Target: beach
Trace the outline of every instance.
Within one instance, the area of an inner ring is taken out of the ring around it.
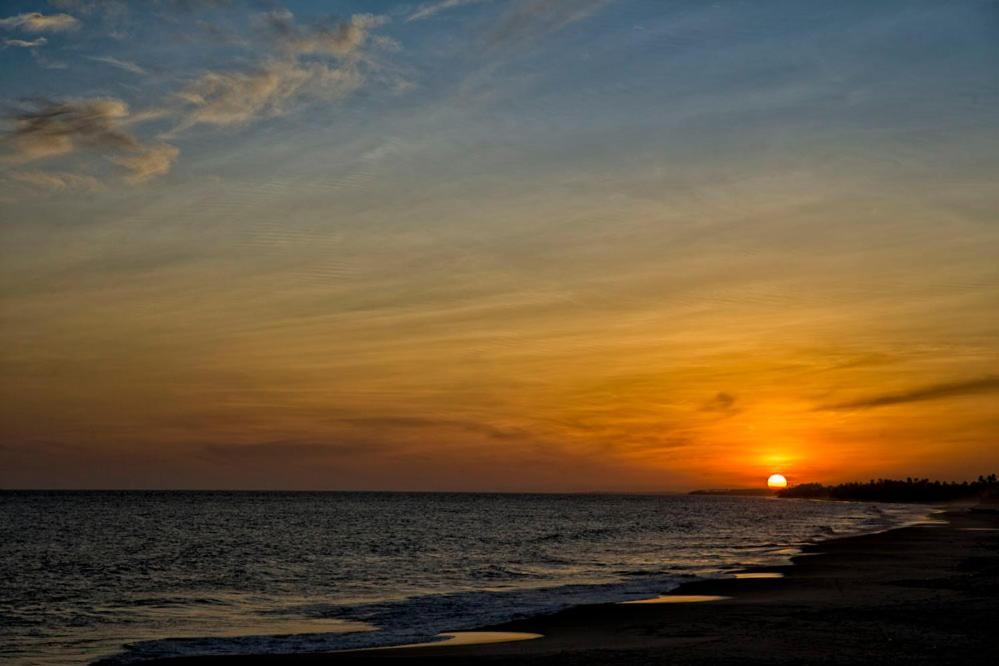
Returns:
[[[671,591],[667,598],[699,597],[691,603],[639,603],[580,606],[554,614],[485,627],[480,631],[540,634],[540,638],[498,643],[458,644],[320,654],[193,657],[157,661],[174,666],[202,664],[351,664],[416,663],[428,660],[448,664],[562,664],[931,663],[990,663],[999,649],[999,511],[963,508],[935,514],[931,521],[872,534],[834,539],[806,547],[786,566],[744,570],[745,576],[695,581]]]

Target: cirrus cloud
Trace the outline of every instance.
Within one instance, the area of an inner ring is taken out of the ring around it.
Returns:
[[[407,22],[422,20],[430,18],[441,12],[471,4],[479,4],[489,0],[440,0],[437,2],[429,3],[422,5],[408,16]]]
[[[942,383],[919,387],[907,391],[877,395],[850,401],[821,405],[817,410],[830,411],[868,409],[910,403],[999,392],[999,376],[987,376],[976,379]]]
[[[253,68],[240,71],[209,71],[194,80],[176,95],[187,106],[179,130],[200,124],[223,126],[244,124],[256,119],[283,115],[298,103],[308,99],[338,99],[352,92],[363,83],[361,48],[369,41],[371,30],[385,23],[386,18],[367,14],[358,14],[336,24],[301,26],[296,24],[290,11],[264,13],[260,18],[268,40],[275,45],[277,52]]]
[[[6,149],[0,160],[12,166],[87,152],[95,153],[128,171],[124,178],[128,183],[141,183],[169,172],[181,151],[163,140],[198,125],[235,126],[286,114],[306,101],[341,99],[363,84],[368,73],[384,68],[370,53],[389,44],[371,33],[389,19],[362,12],[344,20],[299,24],[288,10],[257,15],[257,40],[248,43],[256,52],[249,65],[234,69],[220,68],[202,72],[146,110],[134,114],[125,101],[110,96],[51,101],[43,99],[23,103],[6,116],[10,129],[0,137],[0,146]],[[80,23],[68,14],[49,16],[33,13],[3,19],[3,26],[38,31],[68,29]],[[85,58],[143,76],[148,72],[135,63],[106,55],[92,55]],[[174,128],[153,138],[141,137],[137,125],[170,118]],[[31,42],[16,39],[10,46],[29,47],[44,45],[45,37]],[[58,182],[31,175],[39,186],[44,181],[53,189],[59,189]]]
[[[71,154],[81,150],[88,150],[103,154],[132,173],[126,178],[132,182],[144,181],[153,176],[165,174],[177,156],[177,149],[166,144],[146,145],[129,131],[129,122],[137,119],[142,120],[142,116],[132,117],[127,103],[115,98],[90,98],[75,100],[53,101],[40,100],[17,110],[9,117],[14,126],[0,141],[9,149],[4,158],[8,163],[21,164]]]
[[[45,37],[40,37],[34,40],[6,39],[2,42],[4,47],[28,48],[37,48],[43,46],[49,42]]]
[[[93,191],[98,191],[104,188],[95,177],[65,172],[47,172],[34,170],[11,173],[11,178],[19,182],[39,188],[56,191],[74,190]]]
[[[29,12],[18,15],[0,19],[0,27],[11,29],[18,29],[30,32],[59,32],[76,29],[81,25],[79,20],[68,14],[44,15],[38,12]]]
[[[129,155],[113,158],[114,162],[126,168],[131,172],[125,179],[131,183],[139,183],[147,181],[155,177],[167,174],[179,155],[179,150],[174,146],[164,143],[160,143],[147,147],[143,147],[137,155]]]
[[[225,126],[243,124],[260,117],[271,117],[284,114],[293,102],[308,95],[335,97],[345,94],[356,88],[360,81],[359,73],[352,67],[334,68],[321,63],[301,64],[297,62],[276,61],[247,72],[210,72],[201,76],[177,95],[191,108],[181,128],[202,124]]]
[[[510,46],[537,39],[548,33],[555,32],[571,24],[588,17],[606,5],[611,0],[516,0],[498,21],[487,37],[487,42],[490,47]]]
[[[109,65],[118,69],[138,75],[146,75],[147,71],[140,66],[132,62],[126,61],[110,56],[87,56],[88,60]]]
[[[113,98],[91,98],[76,101],[36,102],[32,107],[19,109],[11,117],[14,127],[2,140],[12,149],[8,159],[16,163],[28,162],[73,152],[80,147],[107,149],[134,149],[138,144],[137,140],[119,127],[121,121],[129,115],[128,105],[123,101]]]
[[[303,27],[296,24],[292,13],[288,11],[276,11],[264,14],[261,18],[264,27],[279,47],[294,55],[314,54],[344,57],[352,54],[361,48],[367,41],[372,29],[382,26],[388,20],[384,17],[368,14],[355,14],[350,19],[331,24],[324,23]]]

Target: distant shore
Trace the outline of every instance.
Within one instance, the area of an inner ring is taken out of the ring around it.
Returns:
[[[573,608],[553,615],[518,620],[482,630],[541,634],[543,638],[506,643],[440,646],[331,654],[259,655],[170,659],[157,662],[174,666],[201,664],[384,664],[437,662],[447,664],[670,664],[825,663],[847,664],[886,663],[944,664],[989,663],[999,651],[999,632],[994,631],[999,615],[999,513],[991,510],[960,510],[937,514],[934,521],[875,534],[835,539],[808,547],[787,566],[746,569],[746,573],[780,573],[783,578],[749,577],[694,581],[673,591],[667,596],[716,595],[726,599],[697,603],[643,604],[606,604]]]

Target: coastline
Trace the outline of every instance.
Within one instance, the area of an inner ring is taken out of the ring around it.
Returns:
[[[700,603],[605,604],[574,607],[551,615],[533,617],[481,628],[476,631],[541,634],[542,638],[506,643],[436,645],[321,654],[247,655],[175,658],[149,662],[174,666],[201,664],[267,664],[290,663],[374,664],[427,659],[452,664],[621,664],[676,663],[687,664],[750,663],[860,663],[904,661],[908,663],[966,663],[985,660],[999,650],[999,638],[992,628],[999,618],[999,512],[983,510],[952,510],[934,515],[934,521],[867,534],[835,538],[807,546],[786,565],[746,568],[742,574],[779,573],[784,577],[748,576],[690,581],[664,596],[725,597]]]

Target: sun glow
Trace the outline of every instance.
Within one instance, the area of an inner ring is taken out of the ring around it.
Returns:
[[[787,487],[788,483],[786,478],[781,474],[774,473],[768,478],[767,483],[768,488],[773,489],[782,489]]]

